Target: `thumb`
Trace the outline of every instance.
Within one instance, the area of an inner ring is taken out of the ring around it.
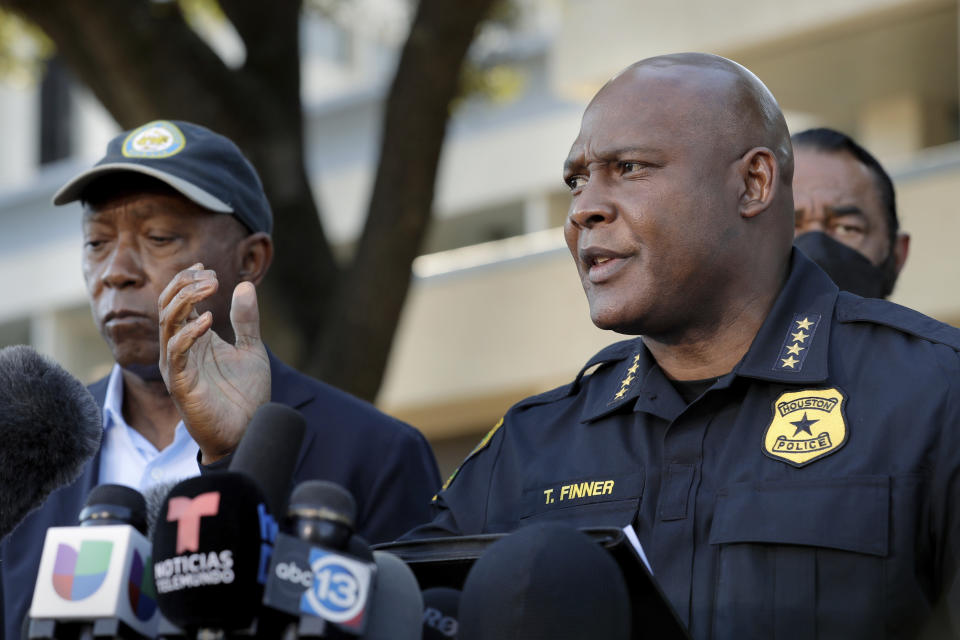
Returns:
[[[231,324],[236,338],[236,347],[240,348],[260,343],[261,339],[260,331],[258,302],[254,285],[249,282],[241,282],[234,289],[230,313]]]

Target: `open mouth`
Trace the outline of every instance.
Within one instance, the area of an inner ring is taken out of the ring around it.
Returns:
[[[617,253],[606,250],[596,249],[589,249],[581,252],[581,260],[586,269],[587,276],[592,283],[601,283],[613,276],[626,263],[630,256],[625,254]]]

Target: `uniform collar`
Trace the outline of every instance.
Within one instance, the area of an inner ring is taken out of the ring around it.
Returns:
[[[833,314],[839,289],[822,270],[795,248],[792,255],[790,272],[786,282],[746,355],[734,370],[735,375],[769,381],[788,383],[817,383],[826,381],[829,375],[828,366],[829,340]]]
[[[730,375],[722,376],[716,388],[729,386],[735,375],[776,382],[806,384],[824,382],[828,377],[828,348],[831,322],[838,290],[826,274],[800,252],[793,250],[788,278],[747,353]],[[591,367],[600,364],[592,383],[586,387],[586,397],[581,415],[581,422],[590,422],[623,410],[644,411],[671,421],[687,407],[644,345],[641,338],[612,345],[599,353],[581,370],[569,393],[575,392],[585,371]]]

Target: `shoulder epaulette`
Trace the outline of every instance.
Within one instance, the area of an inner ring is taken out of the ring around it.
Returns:
[[[882,299],[868,299],[841,292],[837,302],[837,316],[839,321],[844,323],[855,322],[867,322],[887,326],[916,337],[932,342],[943,344],[960,352],[960,329],[936,320],[917,311]]]
[[[504,419],[502,416],[497,422],[457,467],[442,485],[441,491],[446,491],[459,473],[464,464],[481,451],[487,448],[491,440],[504,423]],[[437,495],[435,494],[431,500],[437,501]]]

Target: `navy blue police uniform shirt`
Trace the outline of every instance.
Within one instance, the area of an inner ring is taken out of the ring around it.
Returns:
[[[887,301],[867,299],[839,292],[823,271],[794,251],[790,276],[747,354],[736,367],[688,405],[637,338],[614,344],[592,358],[571,384],[517,403],[482,441],[434,499],[435,519],[404,537],[411,538],[507,531],[532,523],[555,519],[577,526],[635,526],[658,582],[695,638],[943,638],[960,633],[960,581],[957,577],[960,521],[960,331]]]

